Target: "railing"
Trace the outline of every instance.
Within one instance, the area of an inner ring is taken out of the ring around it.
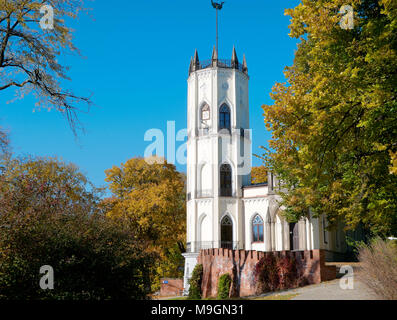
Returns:
[[[224,188],[220,188],[220,196],[223,197],[231,197],[233,196],[233,192],[231,187],[228,187]]]
[[[198,131],[198,136],[200,136],[200,137],[209,135],[209,130],[210,132],[209,128],[200,128]]]
[[[211,189],[207,189],[209,190],[198,190],[197,193],[197,198],[211,198],[213,195],[213,193]]]
[[[186,252],[199,252],[200,250],[218,248],[223,248],[233,250],[238,250],[239,248],[239,242],[229,241],[202,241],[198,242],[191,242],[187,243],[186,250]]]
[[[233,60],[227,59],[220,59],[213,61],[214,60],[210,59],[208,60],[204,60],[199,62],[198,70],[203,69],[205,69],[213,66],[213,64],[215,61],[217,67],[226,68],[234,68],[244,72],[242,64],[231,61]]]

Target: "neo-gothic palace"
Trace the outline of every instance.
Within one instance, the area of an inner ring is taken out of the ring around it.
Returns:
[[[251,134],[249,123],[248,69],[246,59],[240,64],[234,48],[231,60],[220,60],[214,48],[212,59],[201,62],[196,51],[189,68],[188,89],[188,120],[187,165],[187,251],[185,255],[185,265],[184,288],[188,287],[188,280],[197,262],[197,256],[201,249],[222,248],[265,251],[325,249],[330,256],[346,250],[345,238],[341,227],[332,232],[326,231],[326,218],[317,218],[303,219],[296,223],[287,223],[280,214],[283,209],[278,203],[280,199],[276,191],[280,184],[271,173],[266,184],[251,185],[250,173],[251,169]]]

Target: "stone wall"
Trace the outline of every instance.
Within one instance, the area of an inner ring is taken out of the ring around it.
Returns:
[[[183,292],[183,279],[162,278],[161,281],[160,292],[160,296],[164,297],[181,296]]]
[[[233,281],[236,285],[235,292],[231,292],[231,296],[248,296],[256,294],[256,288],[254,278],[254,273],[255,267],[259,260],[266,255],[287,256],[295,256],[297,263],[300,278],[302,284],[314,284],[334,279],[336,278],[336,266],[325,266],[325,252],[322,250],[263,252],[239,250],[217,249],[210,249],[201,251],[197,259],[198,263],[203,265],[202,298],[217,297],[218,278],[223,274],[228,273],[232,276]]]

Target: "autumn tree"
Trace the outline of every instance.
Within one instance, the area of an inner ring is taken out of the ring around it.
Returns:
[[[129,224],[139,232],[135,235],[140,239],[144,239],[150,243],[147,250],[160,254],[161,258],[155,267],[156,279],[161,276],[170,276],[175,277],[183,275],[183,258],[180,254],[185,251],[184,246],[186,234],[185,179],[184,175],[176,171],[175,166],[164,161],[156,161],[148,162],[142,158],[134,158],[118,166],[114,166],[106,172],[106,180],[113,195],[110,199],[106,200],[108,211],[108,216],[124,224]]]
[[[79,97],[63,87],[64,80],[70,80],[67,75],[68,68],[60,63],[60,55],[67,53],[78,53],[78,49],[72,43],[72,30],[66,23],[72,19],[76,18],[83,9],[82,0],[0,0],[0,91],[15,89],[21,95],[33,92],[37,99],[37,105],[50,109],[55,109],[65,115],[74,131],[77,124],[76,111],[80,103],[90,104],[90,99],[86,97]]]
[[[262,165],[263,166],[252,167],[251,174],[251,183],[254,184],[266,183],[268,180],[268,176],[267,178],[268,171],[266,167]]]
[[[76,299],[80,300],[117,299],[145,299],[151,287],[149,272],[154,256],[144,251],[146,245],[143,240],[137,240],[133,235],[135,231],[127,225],[120,225],[107,218],[98,205],[101,199],[101,194],[75,166],[50,158],[24,158],[20,159],[3,159],[0,164],[2,169],[0,176],[0,299]],[[45,265],[49,265],[53,268],[55,276],[53,290],[42,290],[39,285],[41,276],[38,270]]]
[[[7,133],[0,127],[0,156],[1,156],[9,151],[9,141]]]
[[[340,23],[347,23],[339,10],[347,2],[343,0],[324,0],[320,1],[302,0],[297,7],[285,11],[291,17],[290,36],[300,40],[293,65],[285,69],[286,83],[276,83],[271,94],[275,104],[264,106],[266,127],[272,131],[271,150],[267,150],[264,156],[270,169],[276,172],[289,190],[288,194],[282,194],[287,216],[294,219],[307,215],[309,207],[316,215],[327,214],[331,227],[340,219],[351,229],[361,223],[375,234],[388,235],[397,231],[397,83],[397,2],[393,0],[355,0],[349,1],[354,11],[354,23],[350,29]]]

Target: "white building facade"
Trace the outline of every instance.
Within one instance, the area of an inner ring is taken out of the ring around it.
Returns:
[[[270,174],[267,184],[251,185],[251,160],[252,156],[251,143],[252,134],[249,128],[249,119],[248,70],[245,57],[240,65],[234,47],[231,60],[219,60],[215,48],[211,60],[200,62],[197,51],[190,64],[188,83],[188,130],[187,153],[187,251],[184,255],[185,263],[184,288],[188,290],[188,281],[197,262],[197,257],[201,249],[220,248],[268,251],[326,249],[331,252],[336,250],[342,252],[345,248],[344,238],[339,229],[334,235],[324,229],[325,219],[303,219],[297,223],[288,223],[282,216],[282,209],[278,205],[280,198],[275,192],[278,181]]]

